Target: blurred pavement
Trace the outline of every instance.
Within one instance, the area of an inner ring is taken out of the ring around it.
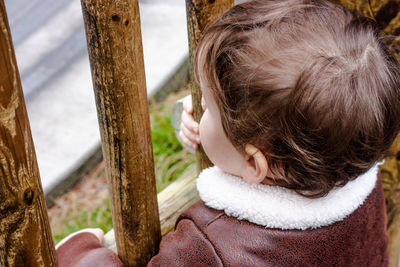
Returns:
[[[5,0],[6,7],[23,88],[43,186],[45,194],[49,192],[67,176],[78,168],[83,161],[87,160],[99,146],[100,138],[85,37],[80,0]],[[181,0],[143,0],[139,2],[140,8],[146,77],[148,94],[152,95],[170,76],[188,54],[185,2]]]

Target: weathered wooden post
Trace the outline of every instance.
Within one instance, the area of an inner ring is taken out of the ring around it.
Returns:
[[[190,71],[190,80],[193,108],[194,109],[193,116],[198,123],[203,113],[201,106],[201,92],[199,86],[194,79],[193,66],[193,58],[195,50],[204,30],[208,24],[216,19],[220,15],[231,7],[233,6],[234,0],[186,0],[186,8],[189,45]],[[203,148],[200,146],[196,152],[197,170],[199,172],[203,169],[212,165],[212,164],[204,152]]]
[[[28,119],[12,42],[4,1],[0,0],[0,7],[0,103],[0,266],[57,266],[55,254],[54,243],[51,234],[45,202],[41,185],[37,162]]]
[[[85,25],[90,62],[102,142],[103,152],[106,163],[106,172],[111,198],[113,222],[118,253],[125,266],[145,266],[149,260],[157,251],[161,235],[155,185],[152,146],[142,47],[138,0],[81,0]]]

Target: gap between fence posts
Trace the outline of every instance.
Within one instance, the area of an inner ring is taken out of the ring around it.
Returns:
[[[149,116],[144,67],[138,1],[117,0],[113,1],[105,0],[81,0],[86,32],[90,63],[102,143],[103,154],[106,164],[106,173],[110,194],[112,215],[118,254],[126,266],[145,266],[149,260],[157,251],[161,236],[154,175],[154,167]]]
[[[194,119],[199,122],[203,113],[201,105],[201,93],[199,85],[196,82],[194,78],[193,65],[193,57],[199,41],[207,25],[212,22],[228,9],[233,6],[234,0],[218,0],[220,1],[210,0],[206,1],[202,0],[186,0],[186,6],[187,22],[189,45],[190,71],[190,80],[192,99],[194,113],[193,111]],[[196,152],[197,171],[199,174],[201,170],[205,168],[213,165],[205,153],[201,145]]]
[[[54,244],[51,233],[35,152],[17,65],[5,8],[4,1],[0,0],[0,97],[0,266],[57,266]]]

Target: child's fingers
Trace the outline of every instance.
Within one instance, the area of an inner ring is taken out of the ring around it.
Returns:
[[[183,111],[182,113],[181,120],[183,124],[184,124],[186,128],[193,132],[198,134],[199,132],[198,127],[199,129],[199,124],[194,120],[193,116],[189,115],[187,112]]]
[[[192,132],[188,129],[187,129],[183,123],[181,123],[180,128],[184,135],[185,135],[187,139],[193,143],[197,143],[198,144],[200,143],[200,139],[199,135],[193,132]]]
[[[195,150],[196,150],[198,146],[197,144],[192,142],[183,134],[182,129],[179,133],[179,137],[182,143],[187,146]]]
[[[183,108],[187,113],[192,114],[193,112],[192,100],[192,96],[190,95],[189,95],[183,98]]]

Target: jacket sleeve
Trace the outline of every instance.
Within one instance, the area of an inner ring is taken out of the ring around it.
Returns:
[[[158,254],[152,258],[148,265],[149,266],[188,266],[192,267],[197,266],[223,266],[223,265],[214,248],[210,241],[207,238],[190,219],[181,219],[177,225],[175,231],[170,233],[163,238],[160,245],[160,250]]]
[[[115,253],[112,251],[103,247],[99,240],[94,234],[87,232],[83,232],[72,235],[61,245],[57,247],[56,252],[59,267],[123,267],[123,264]]]

